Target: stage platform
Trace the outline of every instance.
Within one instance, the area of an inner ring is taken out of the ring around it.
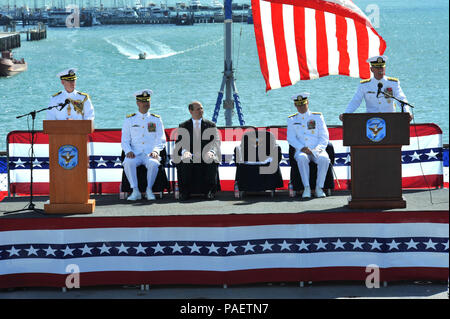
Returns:
[[[340,191],[327,198],[303,200],[299,197],[290,198],[286,191],[277,192],[273,198],[267,193],[248,194],[242,199],[235,199],[232,192],[220,192],[213,201],[200,197],[184,202],[177,202],[170,193],[155,201],[128,202],[120,199],[118,194],[95,196],[96,208],[94,214],[47,215],[29,211],[7,213],[28,207],[29,197],[5,198],[0,204],[0,288],[21,287],[72,287],[81,281],[81,286],[124,285],[134,284],[147,285],[237,285],[266,282],[364,281],[371,280],[386,282],[409,280],[447,280],[449,261],[449,189],[435,189],[418,191],[404,190],[403,195],[407,203],[407,209],[373,210],[352,210],[346,207],[350,192]],[[42,209],[48,197],[33,197],[37,209]]]
[[[67,217],[116,217],[149,216],[210,215],[248,214],[270,214],[316,212],[316,213],[377,212],[382,211],[386,212],[433,211],[449,211],[449,189],[445,189],[419,190],[403,190],[403,196],[407,203],[407,207],[403,209],[391,209],[385,210],[375,209],[371,210],[351,209],[347,207],[348,199],[350,195],[350,191],[341,191],[333,192],[331,196],[324,198],[312,198],[304,201],[299,195],[293,198],[289,197],[287,191],[278,191],[272,199],[268,192],[250,193],[245,195],[243,199],[235,199],[233,192],[218,192],[214,200],[207,200],[200,196],[194,196],[186,202],[180,202],[174,199],[173,194],[164,193],[161,200],[157,194],[157,201],[143,200],[132,202],[119,198],[118,194],[91,196],[96,202],[96,208],[94,214],[52,215],[40,214],[28,211],[15,213],[7,213],[27,207],[30,197],[7,197],[0,204],[1,218],[44,218]],[[40,196],[32,198],[37,209],[43,210],[44,203],[48,200],[48,196]]]

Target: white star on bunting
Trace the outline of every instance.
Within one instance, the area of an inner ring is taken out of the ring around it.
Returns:
[[[66,247],[63,251],[62,249],[59,250],[64,252],[64,256],[69,255],[73,256],[73,250],[76,250],[74,249],[69,248],[69,247],[67,244]]]
[[[318,243],[315,243],[313,244],[317,246],[317,250],[322,249],[326,249],[326,247],[327,243],[322,242],[322,239],[320,239]]]
[[[176,244],[174,246],[170,246],[172,249],[172,253],[178,252],[182,253],[182,248],[185,246],[179,246],[178,243],[174,243]]]
[[[99,160],[95,160],[96,164],[97,162],[97,167],[103,166],[107,167],[106,161],[102,158],[104,157],[100,157],[100,159]]]
[[[82,255],[88,254],[92,255],[91,250],[94,248],[92,247],[88,247],[86,243],[83,248],[79,249],[81,248],[78,249],[82,251]]]
[[[44,163],[42,161],[38,161],[38,159],[35,159],[33,162],[33,167],[41,167],[42,169],[42,165],[40,164]]]
[[[372,250],[376,249],[381,250],[380,245],[381,247],[382,243],[378,243],[375,238],[374,241],[372,243],[368,243],[371,245],[371,250]]]
[[[266,240],[264,244],[259,246],[263,247],[263,251],[268,250],[272,251],[272,248],[270,248],[274,245],[273,244],[269,244],[267,240]]]
[[[110,251],[111,247],[107,247],[104,242],[102,246],[102,247],[97,248],[100,249],[100,254],[106,253],[110,254],[109,249]]]
[[[236,251],[235,251],[237,247],[238,246],[233,246],[230,242],[227,248],[226,246],[225,249],[227,250],[227,254],[232,253],[230,252],[236,253]]]
[[[303,250],[304,249],[308,251],[309,250],[308,247],[310,244],[306,244],[303,239],[302,242],[300,244],[296,244],[298,247],[299,245],[299,251]]]
[[[211,246],[205,248],[208,248],[209,251],[208,254],[212,254],[210,253],[214,252],[217,254],[218,254],[218,249],[221,247],[216,247],[212,242]]]
[[[46,252],[46,256],[47,256],[51,255],[56,256],[55,253],[56,249],[52,249],[50,245],[47,249],[42,249]]]
[[[160,245],[158,242],[157,245],[150,248],[153,248],[155,250],[154,253],[155,255],[158,252],[164,253],[163,248],[164,250],[165,246],[160,246]]]
[[[131,247],[136,250],[136,254],[137,254],[141,253],[146,254],[145,250],[148,248],[144,248],[141,244],[141,243],[136,247]]]
[[[291,244],[288,244],[285,239],[282,244],[277,244],[282,247],[281,248],[280,250],[283,251],[285,249],[289,250],[290,252],[290,248]]]
[[[434,158],[437,159],[437,155],[440,153],[436,153],[431,149],[432,150],[428,153],[424,153],[428,156],[428,159]]]
[[[339,238],[336,242],[332,242],[332,243],[335,247],[333,248],[337,249],[340,248],[345,249],[344,244],[345,246],[345,242],[341,242]]]
[[[409,242],[404,244],[408,245],[407,246],[407,250],[412,249],[412,248],[417,249],[417,246],[418,242],[414,242],[412,238],[411,238]]]
[[[5,250],[9,252],[9,255],[10,257],[14,255],[19,256],[19,251],[20,253],[21,249],[15,249],[15,248],[13,245],[10,250]]]
[[[411,157],[411,161],[417,160],[420,161],[420,155],[415,151],[413,155],[408,155]]]
[[[391,243],[387,243],[388,247],[389,245],[389,250],[395,249],[399,250],[398,245],[399,247],[399,243],[395,242],[394,238]]]
[[[254,247],[257,245],[251,245],[250,242],[246,242],[248,243],[244,246],[240,246],[244,248],[244,252],[250,251],[254,252]]]
[[[130,247],[123,246],[125,245],[122,242],[121,245],[119,247],[115,247],[117,250],[118,248],[118,254],[123,253],[128,254],[128,250]]]
[[[28,252],[28,256],[32,255],[36,255],[37,257],[37,251],[41,249],[37,249],[37,250],[31,245],[29,249],[24,249]]]
[[[427,245],[426,246],[425,250],[426,249],[427,249],[431,248],[435,250],[436,250],[435,246],[439,243],[435,243],[431,241],[433,240],[429,239],[430,240],[426,243],[424,242],[423,244]]]
[[[362,245],[365,244],[358,241],[360,240],[357,239],[353,242],[350,243],[353,245],[353,249],[354,249],[358,248],[363,249]]]
[[[25,169],[25,166],[26,162],[21,161],[20,157],[17,161],[13,161],[14,165],[15,163],[15,168],[20,167],[24,167]]]
[[[191,249],[190,253],[192,254],[194,252],[200,253],[200,248],[203,246],[197,246],[195,243],[195,241],[192,246],[189,246],[187,247]]]

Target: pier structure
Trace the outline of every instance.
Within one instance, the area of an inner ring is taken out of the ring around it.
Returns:
[[[15,48],[19,48],[21,45],[20,33],[16,32],[0,32],[0,52],[3,51],[7,51]]]

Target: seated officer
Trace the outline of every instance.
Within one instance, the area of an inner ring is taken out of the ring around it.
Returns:
[[[294,157],[298,164],[299,171],[304,188],[302,198],[310,198],[311,196],[309,169],[309,162],[312,161],[317,164],[317,179],[315,193],[315,197],[325,197],[323,190],[325,180],[330,161],[326,148],[329,141],[329,133],[323,117],[320,112],[309,112],[309,93],[304,92],[291,97],[298,112],[288,117],[287,124],[287,140],[290,145],[295,148],[295,153]]]
[[[133,201],[141,199],[141,194],[138,188],[138,182],[136,174],[136,168],[140,165],[145,165],[147,169],[147,183],[146,196],[148,200],[155,200],[152,188],[158,173],[158,168],[160,164],[160,159],[159,152],[164,149],[166,140],[163,123],[159,115],[149,113],[152,90],[142,90],[135,93],[138,112],[127,116],[123,124],[122,133],[121,145],[126,155],[123,165],[125,173],[133,190],[132,194],[127,199]]]
[[[94,120],[94,108],[91,102],[89,95],[85,93],[76,90],[76,83],[77,77],[76,73],[77,69],[72,68],[59,72],[57,75],[60,79],[63,86],[64,90],[57,93],[52,96],[49,103],[49,107],[54,106],[59,106],[46,111],[46,120]]]

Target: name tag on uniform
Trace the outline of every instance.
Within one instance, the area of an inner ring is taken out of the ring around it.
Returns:
[[[148,124],[148,132],[155,132],[156,130],[156,124],[152,122],[151,122],[149,123]]]
[[[301,123],[293,123],[293,125],[301,125]]]
[[[311,130],[311,129],[315,129],[316,128],[316,124],[315,120],[309,120],[307,124],[307,128]]]
[[[138,127],[140,126],[136,124],[131,127]]]

